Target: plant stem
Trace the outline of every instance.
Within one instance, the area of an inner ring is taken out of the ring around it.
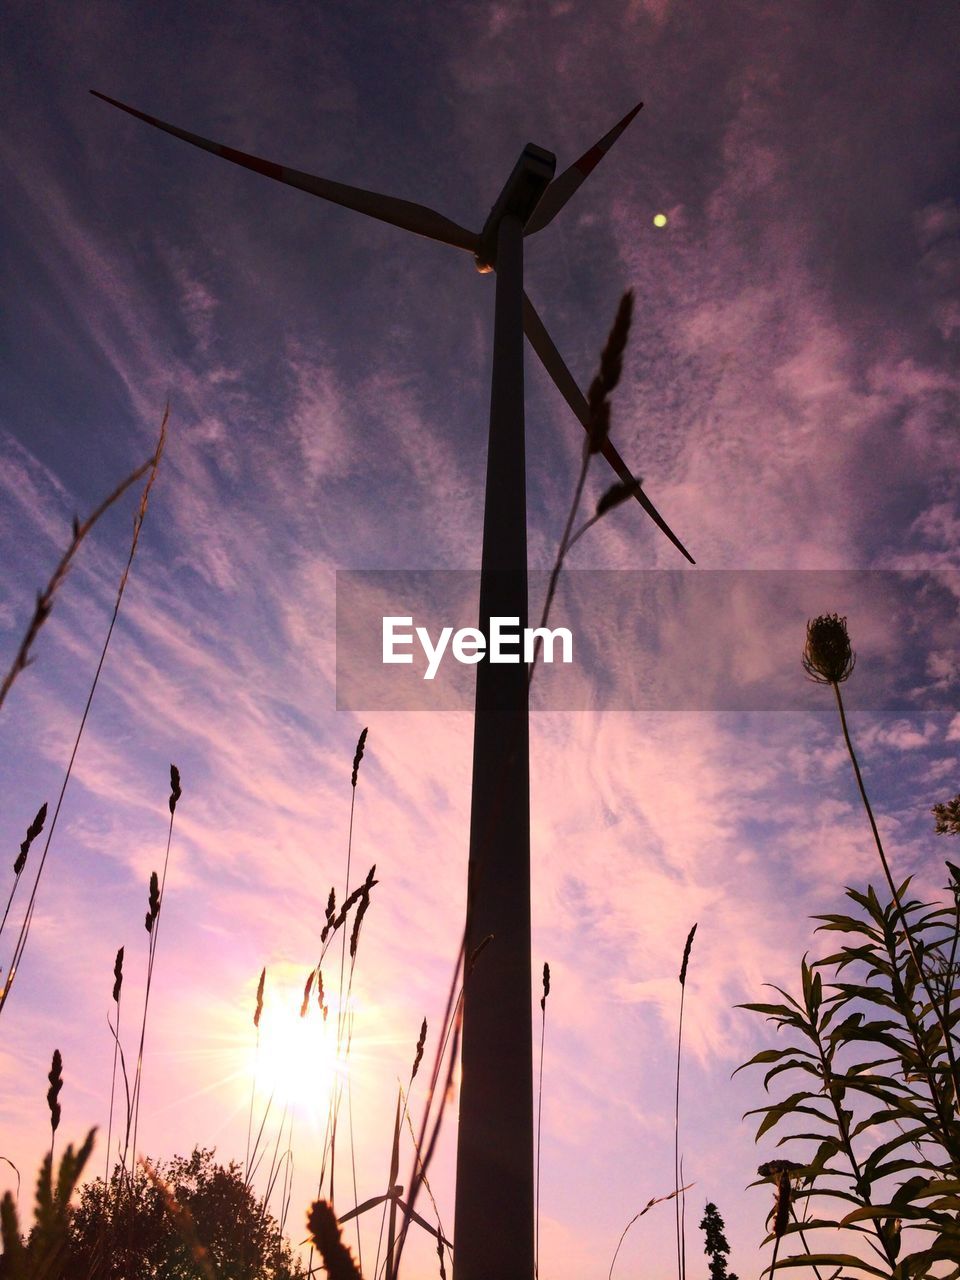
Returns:
[[[856,1193],[865,1207],[870,1207],[872,1203],[870,1196],[864,1187],[860,1166],[853,1149],[848,1121],[841,1104],[841,1099],[837,1095],[831,1063],[825,1052],[815,1020],[811,1019],[810,1025],[811,1037],[816,1047],[820,1062],[824,1087],[835,1114],[842,1147],[854,1176]],[[871,1224],[877,1236],[884,1256],[892,1269],[897,1261],[891,1254],[889,1245],[882,1233],[877,1219],[871,1219]],[[776,1248],[774,1254],[774,1265],[776,1257]]]
[[[547,591],[539,625],[540,631],[545,628],[556,591],[559,578],[567,552],[571,545],[571,533],[583,493],[591,456],[589,438],[584,443],[581,460],[581,464],[572,500],[549,579]],[[528,676],[528,687],[532,681],[542,647],[543,641],[541,634],[536,636],[534,653]]]
[[[110,1169],[110,1157],[115,1096],[116,1076],[119,1047],[120,1003],[118,997],[117,1004],[117,1022],[112,1071],[109,1111],[104,1184],[104,1191],[105,1199],[108,1193]]]
[[[679,1014],[676,1065],[675,1098],[675,1130],[674,1141],[675,1187],[678,1191],[681,1185],[679,1147],[679,1120],[680,1076],[685,985],[681,983],[681,997]],[[675,1201],[675,1215],[678,1280],[684,1280],[684,1262],[682,1242],[682,1232],[679,1194]]]
[[[536,1150],[535,1212],[535,1232],[534,1274],[537,1278],[539,1274],[539,1217],[541,1152],[543,1071],[545,1035],[545,1013],[546,997],[542,1001],[541,1041],[540,1048],[538,1092]]]
[[[885,877],[903,929],[906,943],[917,970],[918,977],[930,1002],[932,1012],[940,1027],[949,1064],[953,1088],[954,1106],[956,1107],[960,1098],[960,1078],[954,1053],[949,1027],[935,998],[917,952],[909,925],[905,915],[899,893],[893,879],[863,780],[847,724],[842,695],[838,683],[833,683],[843,734],[861,797],[870,825]]]
[[[0,689],[0,704],[18,672],[26,665],[30,646],[52,605],[52,596],[65,575],[76,547],[107,508],[138,478],[149,470],[148,478],[142,494],[129,554],[122,574],[110,622],[81,718],[42,853],[24,917],[0,996],[0,1013],[2,1013],[24,953],[32,922],[37,892],[56,824],[116,623],[146,510],[148,497],[156,476],[165,441],[168,411],[163,416],[157,447],[153,456],[126,479],[85,522],[74,528],[74,540],[51,579],[45,594],[38,600],[37,611],[12,667]]]

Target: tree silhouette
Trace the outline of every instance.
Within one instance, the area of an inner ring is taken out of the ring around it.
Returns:
[[[705,1213],[700,1225],[705,1234],[705,1252],[710,1258],[710,1280],[739,1280],[735,1273],[728,1273],[726,1257],[730,1250],[724,1231],[724,1223],[716,1204],[708,1202],[705,1207]]]
[[[132,1177],[117,1165],[107,1188],[101,1178],[84,1186],[71,1220],[69,1242],[59,1280],[202,1280],[209,1275],[221,1280],[292,1280],[305,1274],[299,1261],[295,1261],[275,1219],[259,1203],[236,1162],[224,1167],[214,1162],[214,1151],[197,1147],[189,1158],[177,1156],[151,1174],[140,1167]]]

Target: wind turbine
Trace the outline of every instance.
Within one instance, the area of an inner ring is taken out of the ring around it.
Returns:
[[[465,976],[454,1244],[455,1280],[532,1280],[534,1269],[532,1028],[531,1015],[528,680],[525,665],[481,663],[477,668],[465,969],[483,938],[494,935],[475,971]],[[525,147],[478,234],[424,206],[321,178],[220,144],[165,122],[94,90],[96,97],[165,132],[248,169],[331,202],[473,254],[479,272],[497,271],[494,338],[478,628],[487,636],[491,616],[518,618],[521,629],[527,626],[527,590],[523,354],[524,333],[574,414],[587,427],[587,403],[523,289],[523,238],[547,227],[641,110],[639,103],[572,165],[555,178],[556,157],[531,143]],[[636,500],[691,564],[691,556],[639,486]],[[602,452],[622,480],[633,476],[609,439]]]

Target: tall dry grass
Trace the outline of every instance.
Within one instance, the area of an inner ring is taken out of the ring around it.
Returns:
[[[17,653],[0,689],[0,706],[15,678],[29,664],[31,648],[41,628],[51,613],[55,597],[65,578],[79,546],[102,515],[140,476],[148,475],[135,520],[130,549],[122,572],[111,618],[74,741],[21,924],[0,992],[0,1014],[5,1007],[24,955],[32,924],[37,895],[54,833],[118,616],[146,514],[148,502],[165,445],[169,407],[164,412],[156,448],[151,458],[124,480],[85,522],[74,520],[72,540],[45,589],[39,593],[33,615]],[[15,869],[16,880],[24,868],[19,857]],[[21,848],[24,862],[27,851]]]

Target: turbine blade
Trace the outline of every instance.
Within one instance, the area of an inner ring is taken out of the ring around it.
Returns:
[[[529,235],[541,230],[548,225],[574,194],[642,108],[643,104],[639,103],[592,147],[568,168],[550,183],[525,225],[524,234]]]
[[[403,1200],[398,1198],[397,1203],[399,1208],[413,1220],[435,1238],[442,1241],[444,1245],[453,1250],[454,1245],[443,1236],[438,1227],[434,1227],[415,1211],[411,1209]]]
[[[95,90],[90,90],[94,96],[161,130],[234,163],[337,204],[434,240],[473,252],[478,248],[480,237],[423,205],[339,183],[283,166],[212,141],[162,121]]]
[[[523,326],[528,340],[558,389],[585,429],[589,429],[589,409],[587,401],[559,353],[528,296],[524,292],[523,303]],[[638,488],[636,495],[638,502],[656,524],[691,564],[696,562],[665,522],[642,488]],[[621,480],[629,482],[634,480],[634,476],[608,437],[602,449],[603,455]]]
[[[352,1219],[384,1202],[393,1198],[390,1192],[382,1195],[374,1196],[342,1215],[338,1216],[338,1222],[342,1224]]]

